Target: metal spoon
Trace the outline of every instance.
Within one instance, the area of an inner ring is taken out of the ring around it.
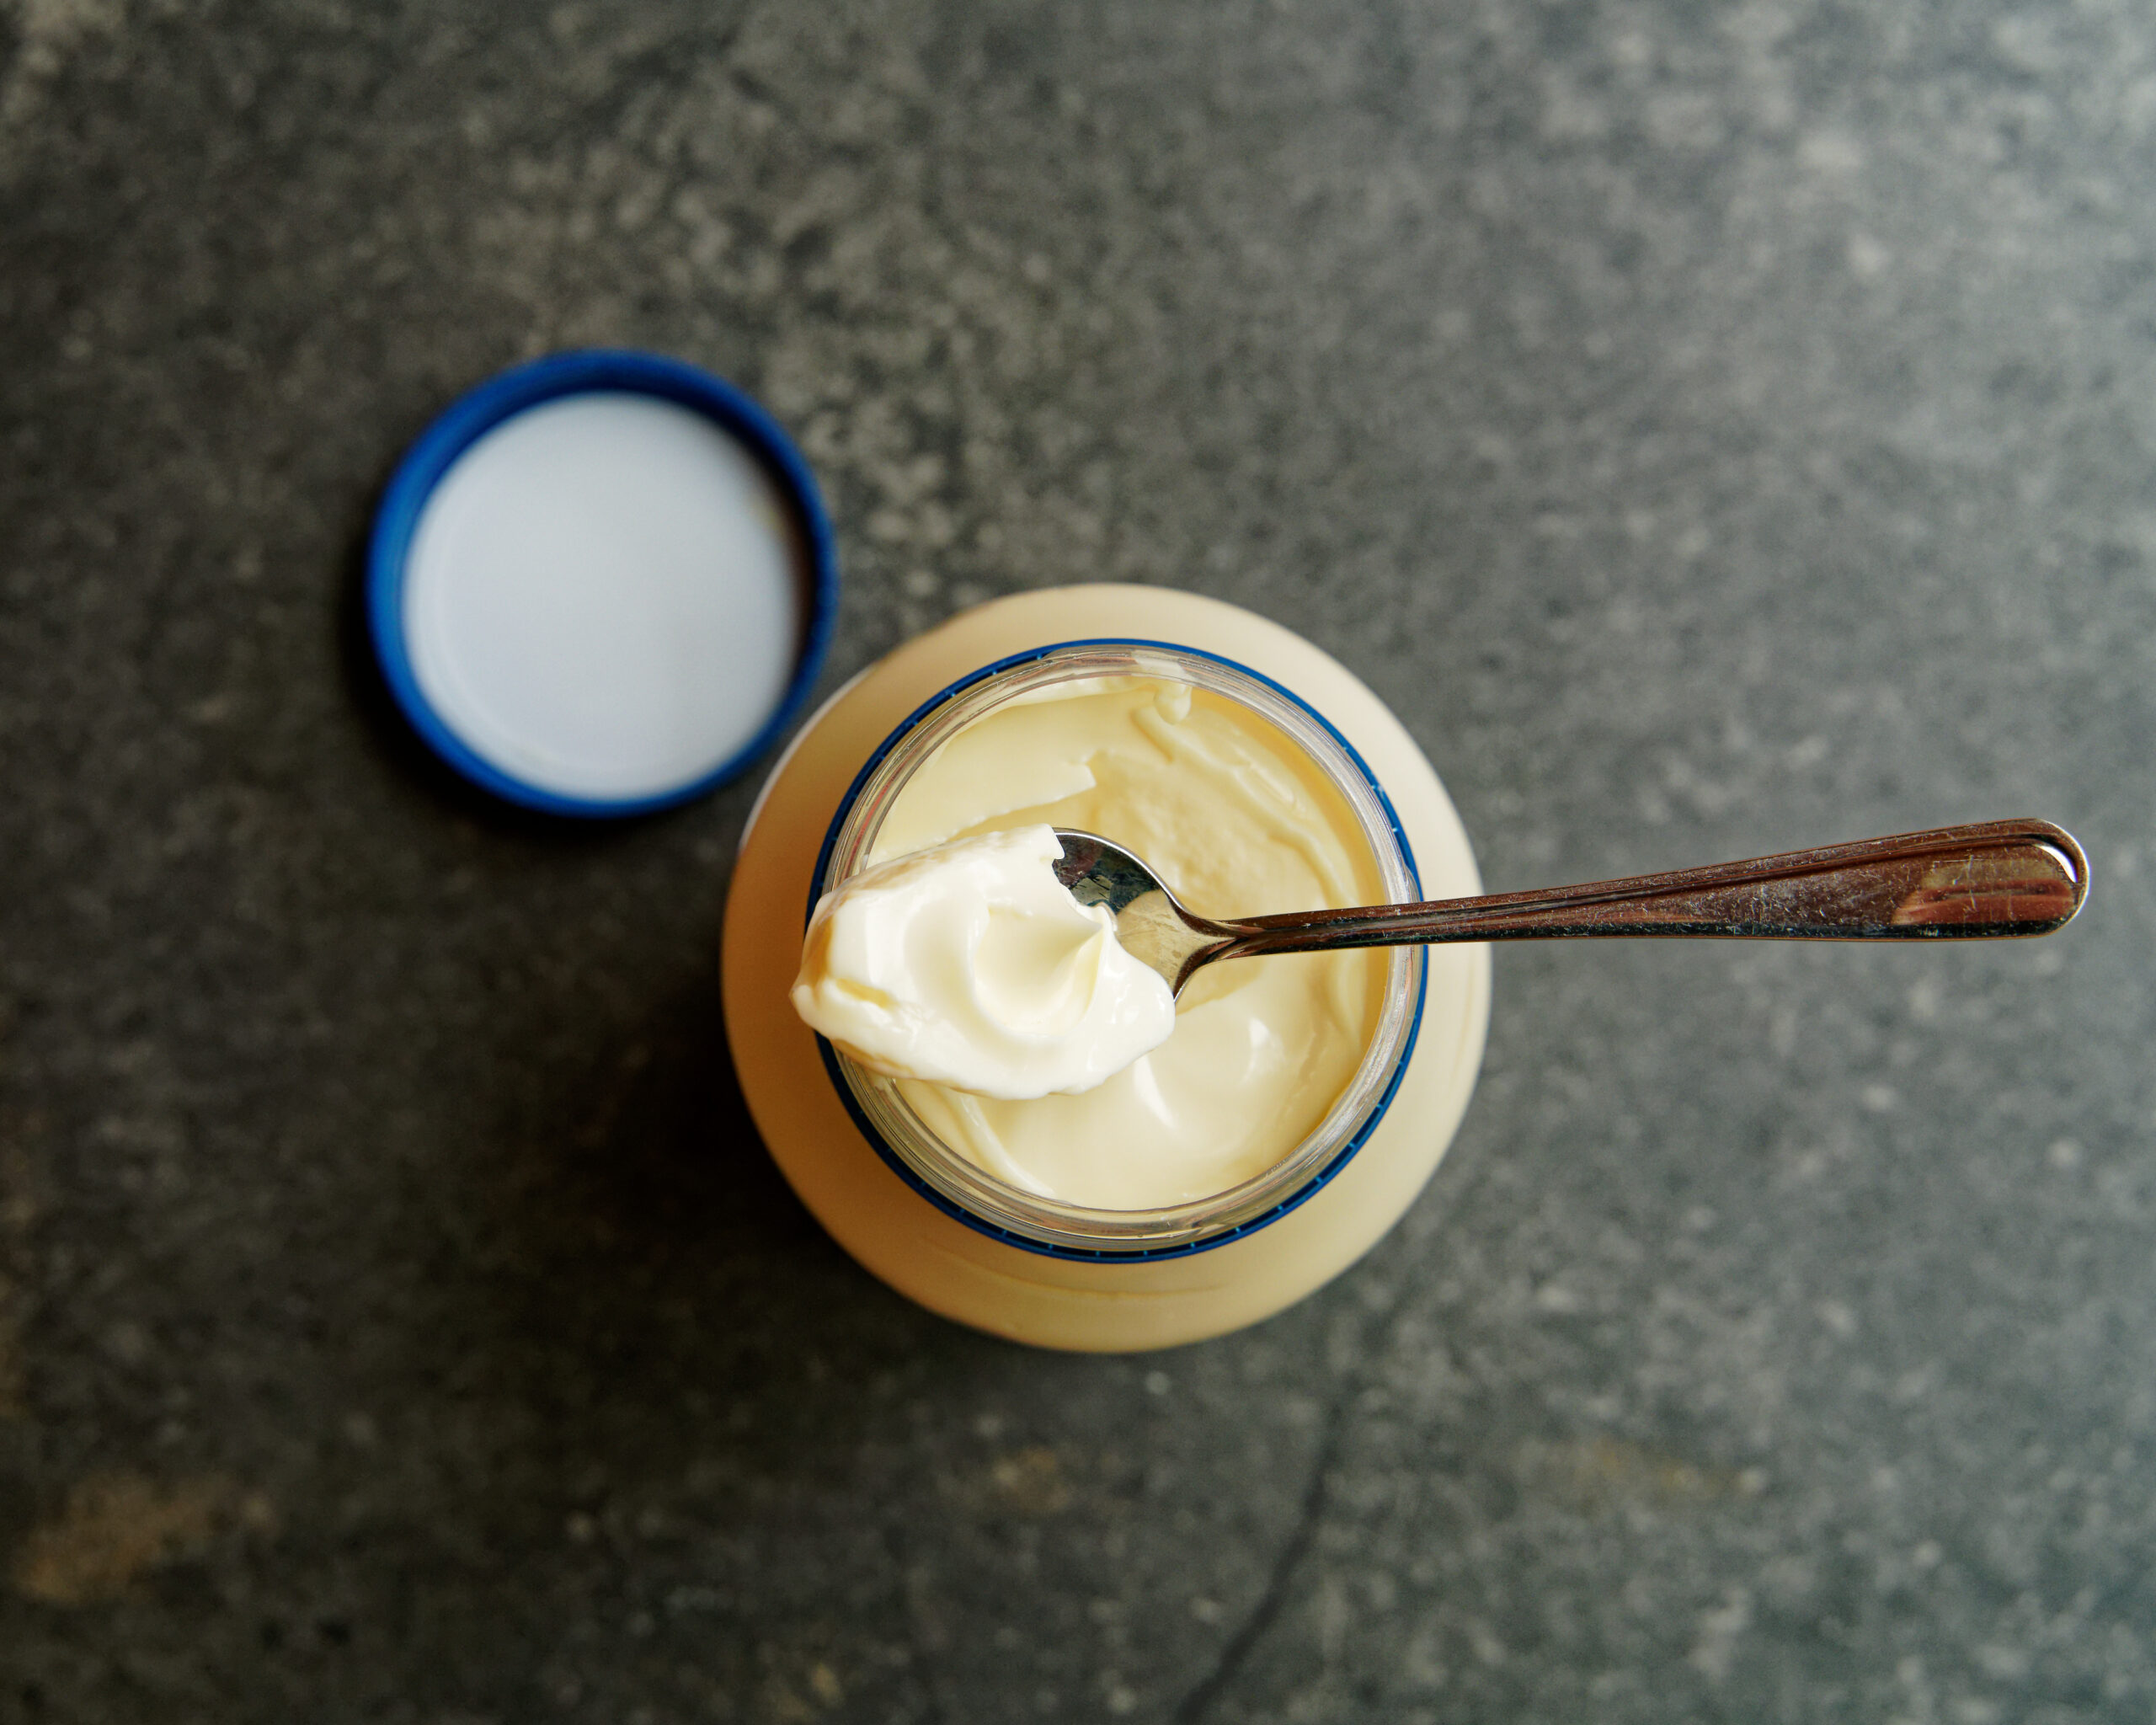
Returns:
[[[1994,937],[2049,934],[2073,918],[2087,895],[2088,862],[2077,841],[2058,826],[2037,820],[1957,825],[1719,865],[1568,887],[1463,899],[1215,920],[1189,912],[1136,856],[1097,835],[1057,829],[1065,855],[1054,872],[1081,904],[1107,907],[1122,946],[1164,977],[1177,995],[1198,968],[1221,959],[1373,946],[1551,937],[1658,936],[1843,939]]]

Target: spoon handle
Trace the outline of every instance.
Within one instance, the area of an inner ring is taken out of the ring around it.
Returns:
[[[2073,919],[2087,894],[2088,862],[2078,842],[2059,826],[2036,820],[1957,825],[1696,868],[1574,886],[1466,899],[1238,919],[1235,937],[1208,953],[1208,960],[1298,950],[1524,938],[1654,936],[1855,940],[2031,936],[2051,932]]]

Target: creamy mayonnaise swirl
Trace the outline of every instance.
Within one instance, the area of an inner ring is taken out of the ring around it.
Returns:
[[[891,1076],[937,1082],[980,1097],[1019,1101],[1092,1089],[1166,1039],[1175,1028],[1175,1007],[1166,981],[1119,947],[1107,910],[1081,906],[1053,873],[1062,847],[1050,827],[1039,825],[958,840],[879,863],[848,879],[820,900],[812,917],[792,999],[803,1021],[873,1070]]]
[[[905,782],[878,828],[868,860],[873,868],[963,840],[1044,826],[1093,831],[1132,851],[1193,911],[1223,917],[1372,903],[1385,895],[1376,859],[1347,802],[1299,745],[1242,702],[1165,676],[1113,676],[1072,681],[1027,692],[992,708],[944,744]],[[1388,954],[1366,950],[1239,959],[1205,967],[1177,998],[1172,1035],[1076,1094],[1054,1087],[1024,1098],[985,1095],[942,1078],[896,1076],[897,1092],[930,1130],[989,1173],[1025,1191],[1102,1210],[1149,1210],[1206,1198],[1257,1176],[1289,1154],[1321,1122],[1353,1077],[1380,1016]],[[969,924],[923,919],[919,932],[953,932],[954,952],[972,937]],[[943,998],[967,998],[958,979],[946,980]]]

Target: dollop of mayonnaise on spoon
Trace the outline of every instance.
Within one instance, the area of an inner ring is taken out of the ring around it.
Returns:
[[[931,1081],[978,1095],[1013,1101],[1091,1090],[1166,1041],[1176,1026],[1175,1002],[1163,978],[1120,948],[1106,910],[1080,905],[1053,872],[1063,850],[1050,825],[1039,825],[963,839],[897,857],[851,876],[820,900],[811,918],[791,1000],[803,1021],[869,1068],[892,1077]]]

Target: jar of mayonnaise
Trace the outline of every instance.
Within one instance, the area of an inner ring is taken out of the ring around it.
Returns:
[[[1385,1233],[1423,1186],[1450,1140],[1471,1090],[1487,1023],[1487,948],[1452,945],[1230,961],[1193,980],[1167,1044],[1094,1091],[1002,1104],[873,1071],[814,1034],[787,1004],[809,911],[825,892],[868,865],[953,837],[1033,821],[1097,831],[1142,855],[1193,909],[1221,916],[1481,892],[1466,836],[1433,771],[1396,718],[1340,665],[1289,631],[1222,602],[1155,588],[1092,586],[1027,593],[974,609],[902,647],[839,691],[794,740],[751,811],[727,905],[723,964],[727,1027],[744,1097],[774,1157],[803,1202],[866,1268],[933,1311],[1009,1338],[1069,1349],[1139,1350],[1201,1339],[1263,1318],[1337,1275]]]

